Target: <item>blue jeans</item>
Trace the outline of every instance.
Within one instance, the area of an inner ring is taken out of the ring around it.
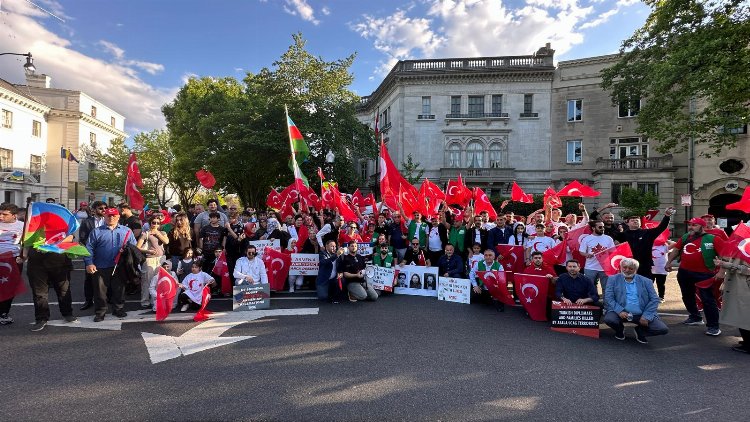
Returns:
[[[623,321],[618,314],[613,311],[606,312],[604,319],[604,323],[614,330],[618,335],[624,333],[624,325],[626,322],[641,326],[638,323],[641,318],[641,315],[633,315],[633,321]],[[642,332],[646,336],[655,336],[668,334],[669,329],[657,316],[651,321],[650,321],[647,328]]]

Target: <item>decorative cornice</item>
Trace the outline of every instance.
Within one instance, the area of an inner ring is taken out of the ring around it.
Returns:
[[[49,114],[50,118],[55,117],[65,119],[72,119],[85,122],[105,131],[115,136],[122,137],[127,137],[126,133],[93,117],[80,111],[57,109],[51,109]]]
[[[570,67],[585,65],[600,64],[616,62],[620,59],[621,55],[619,54],[604,55],[571,60],[558,62],[558,69],[562,69]]]
[[[11,91],[4,88],[0,87],[0,99],[8,101],[18,105],[29,109],[35,112],[42,114],[48,113],[51,109],[49,107],[23,96]]]

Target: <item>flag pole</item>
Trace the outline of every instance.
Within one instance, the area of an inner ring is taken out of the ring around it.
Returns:
[[[68,193],[69,193],[70,179],[70,161],[72,160],[68,160],[67,163],[67,181]],[[69,194],[67,202],[69,206],[69,204],[70,194]],[[74,206],[75,208],[75,205]]]

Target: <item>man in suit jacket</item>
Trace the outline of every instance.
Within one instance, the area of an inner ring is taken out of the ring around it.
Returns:
[[[630,258],[626,258],[621,261],[620,266],[621,273],[609,278],[605,293],[605,299],[607,312],[604,318],[604,322],[615,330],[615,338],[619,340],[625,340],[624,325],[627,322],[635,324],[635,332],[637,341],[641,343],[648,343],[646,336],[664,335],[668,333],[668,328],[659,318],[657,312],[660,299],[655,290],[651,280],[637,273],[639,265],[637,260]]]
[[[327,240],[324,250],[319,253],[319,269],[316,281],[316,285],[317,297],[321,300],[328,300],[330,287],[335,286],[338,291],[336,262],[341,252],[337,251],[337,244],[335,240]],[[342,293],[335,291],[331,299],[338,302]]]
[[[471,250],[472,245],[475,243],[480,243],[482,247],[481,248],[482,251],[488,249],[488,231],[483,228],[481,216],[474,216],[474,225],[468,229],[465,236],[465,243],[466,241],[465,250]]]

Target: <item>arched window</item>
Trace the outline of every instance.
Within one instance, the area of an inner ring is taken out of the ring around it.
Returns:
[[[448,153],[448,167],[453,168],[460,168],[460,158],[461,154],[460,147],[457,143],[454,143],[449,146]]]
[[[504,167],[503,145],[498,142],[490,144],[489,151],[489,160],[490,168],[500,168]]]
[[[467,154],[467,167],[472,168],[480,168],[484,167],[483,156],[484,151],[481,143],[477,141],[473,141],[468,144],[466,150]]]

